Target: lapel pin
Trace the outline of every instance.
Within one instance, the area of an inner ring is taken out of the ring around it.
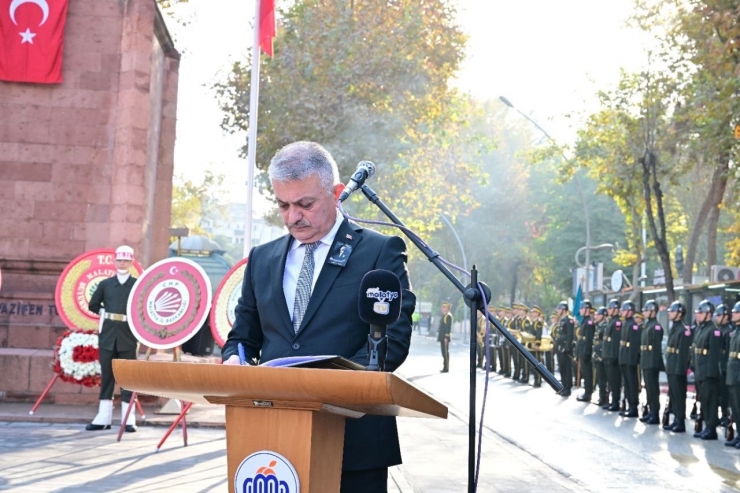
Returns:
[[[346,239],[351,240],[353,239],[351,235],[350,234],[346,234]]]

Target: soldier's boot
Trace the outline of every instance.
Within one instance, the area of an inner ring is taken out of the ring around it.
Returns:
[[[136,409],[134,402],[127,403],[122,401],[121,410],[121,417],[122,423],[125,419],[125,431],[129,433],[137,431],[135,415]],[[126,412],[130,405],[131,409],[129,414],[127,419],[126,417]]]
[[[624,417],[629,418],[635,418],[639,417],[639,414],[637,406],[630,406],[626,413],[625,412]]]
[[[725,446],[731,447],[735,447],[739,442],[740,444],[740,436],[737,436],[736,438],[730,441],[726,441],[725,444]]]
[[[678,420],[674,421],[672,429],[670,431],[674,433],[685,433],[686,431],[685,424],[685,420],[681,419],[682,420]]]
[[[716,429],[711,428],[707,428],[700,438],[703,440],[715,440],[719,439],[717,434]]]
[[[112,416],[112,400],[99,400],[99,411],[90,424],[86,426],[86,431],[93,431],[106,430],[111,428]]]
[[[658,413],[651,413],[648,417],[648,418],[645,422],[646,424],[651,425],[656,425],[660,424],[660,419]]]

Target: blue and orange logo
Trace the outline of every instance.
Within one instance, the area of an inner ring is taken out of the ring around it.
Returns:
[[[299,493],[299,485],[297,473],[290,462],[284,457],[274,452],[268,451],[260,451],[249,456],[240,464],[235,477],[235,491],[241,493]]]

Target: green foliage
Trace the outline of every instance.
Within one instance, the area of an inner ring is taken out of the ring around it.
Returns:
[[[173,186],[171,223],[172,227],[189,227],[191,235],[207,235],[203,228],[203,221],[207,218],[214,218],[223,214],[223,209],[216,200],[217,190],[224,180],[223,175],[213,175],[210,171],[206,171],[202,183],[195,183],[190,180],[185,180],[181,177],[177,177]]]
[[[449,0],[399,0],[391,2],[322,0],[318,1],[297,1],[282,13],[275,45],[275,58],[265,58],[260,71],[259,131],[257,141],[257,167],[264,171],[275,152],[284,145],[297,140],[314,140],[325,146],[335,157],[342,177],[350,176],[359,160],[370,159],[377,165],[378,173],[374,181],[384,192],[383,199],[389,206],[407,209],[411,225],[428,232],[441,210],[454,215],[475,205],[467,190],[467,183],[476,171],[469,159],[468,145],[476,138],[467,131],[468,102],[448,87],[448,81],[458,69],[466,39],[455,22],[455,8]],[[216,85],[224,115],[222,126],[227,131],[246,130],[248,125],[250,70],[249,64],[236,63],[226,81]],[[259,176],[261,189],[270,190],[265,173]]]

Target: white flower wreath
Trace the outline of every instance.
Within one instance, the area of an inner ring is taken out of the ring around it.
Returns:
[[[98,335],[93,332],[88,332],[72,331],[61,338],[58,350],[58,360],[61,371],[65,376],[70,377],[78,382],[82,382],[86,379],[99,377],[101,370],[100,363],[98,357]],[[77,350],[77,356],[74,355]]]

